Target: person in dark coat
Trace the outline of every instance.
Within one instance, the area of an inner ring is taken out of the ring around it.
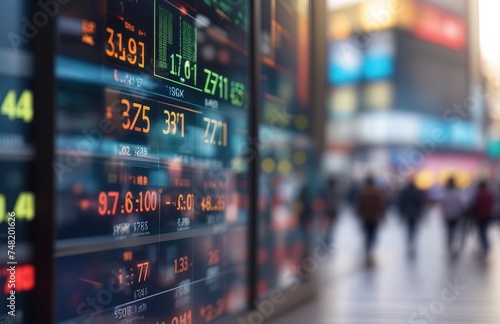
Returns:
[[[365,185],[360,192],[357,203],[357,214],[362,223],[365,239],[365,254],[367,263],[373,262],[372,253],[376,241],[378,226],[380,222],[384,219],[385,207],[384,201],[381,193],[375,184],[374,178],[372,176],[368,176],[365,181]]]
[[[328,244],[332,242],[332,237],[334,226],[336,222],[337,217],[339,208],[339,199],[337,190],[336,185],[336,180],[334,177],[330,177],[327,182],[322,194],[322,198],[325,205],[324,210],[324,214],[327,225],[326,226],[325,240]]]
[[[309,190],[305,184],[300,191],[299,195],[295,202],[295,209],[298,214],[300,227],[304,240],[306,244],[311,241],[309,241],[309,230],[312,220],[313,213],[313,209],[310,201]]]
[[[483,252],[486,257],[489,251],[489,242],[487,234],[488,228],[492,215],[494,204],[494,197],[491,191],[488,189],[486,181],[483,180],[479,183],[477,192],[474,198],[472,208],[472,213],[477,225],[480,240]]]
[[[408,183],[408,184],[401,192],[399,200],[399,213],[406,223],[407,229],[407,244],[409,256],[414,256],[415,252],[415,240],[419,223],[421,218],[424,207],[424,193],[417,188],[413,180]]]

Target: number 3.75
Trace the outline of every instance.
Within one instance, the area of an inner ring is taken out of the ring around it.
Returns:
[[[146,112],[150,110],[150,107],[137,103],[133,103],[131,105],[130,101],[126,99],[122,99],[121,104],[125,106],[125,110],[122,115],[124,122],[122,123],[122,127],[127,130],[137,131],[138,132],[149,133],[150,129],[150,120]],[[136,126],[137,121],[140,115],[142,115],[142,120],[146,123],[146,127],[141,128]],[[130,114],[131,106],[137,109],[134,118],[131,120]]]

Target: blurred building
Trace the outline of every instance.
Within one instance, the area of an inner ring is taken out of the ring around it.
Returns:
[[[492,172],[495,176],[495,180],[500,180],[499,164],[500,152],[500,61],[497,59],[500,54],[500,47],[498,44],[496,32],[499,24],[496,12],[500,9],[500,3],[493,1],[481,0],[479,3],[479,34],[481,55],[479,60],[481,65],[481,72],[486,113],[488,122],[487,127],[487,152],[493,168]]]
[[[329,28],[328,81],[330,88],[327,97],[328,121],[326,135],[328,148],[324,161],[325,169],[329,172],[351,171],[353,181],[369,172],[377,174],[380,181],[395,189],[415,173],[420,187],[426,190],[443,181],[451,174],[456,174],[460,187],[467,187],[477,174],[484,159],[482,126],[484,122],[483,108],[471,109],[471,101],[479,90],[474,87],[470,57],[479,49],[472,42],[475,31],[470,28],[471,13],[469,1],[372,0],[368,1],[351,1],[345,6],[338,7],[332,0],[329,15]]]

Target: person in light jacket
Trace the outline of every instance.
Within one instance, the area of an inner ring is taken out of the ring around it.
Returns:
[[[447,244],[448,250],[452,255],[454,254],[453,247],[454,238],[459,220],[464,215],[466,208],[466,203],[461,190],[456,187],[455,179],[451,176],[446,183],[446,188],[440,202],[442,213],[446,223],[447,237]]]

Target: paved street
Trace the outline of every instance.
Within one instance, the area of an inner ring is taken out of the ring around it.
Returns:
[[[371,268],[364,267],[360,233],[355,219],[347,212],[343,213],[336,230],[335,244],[337,248],[334,256],[321,272],[321,288],[318,298],[274,321],[273,324],[297,323],[347,323],[351,324],[374,323],[500,323],[500,242],[500,228],[497,224],[490,228],[490,236],[493,249],[485,261],[478,256],[479,247],[475,231],[465,239],[465,247],[457,260],[450,260],[444,246],[444,232],[439,211],[434,208],[429,211],[422,225],[418,241],[418,253],[414,260],[407,259],[405,242],[405,231],[396,215],[389,216],[381,229],[376,256],[376,265]]]

